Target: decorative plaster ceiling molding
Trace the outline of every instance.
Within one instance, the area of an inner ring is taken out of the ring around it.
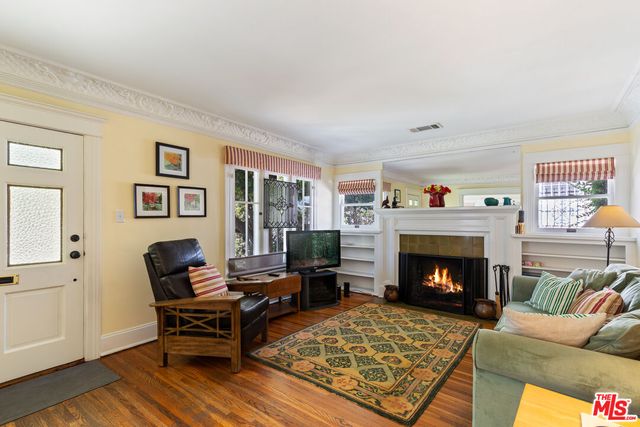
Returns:
[[[468,185],[491,185],[502,186],[511,185],[516,186],[520,185],[521,178],[520,174],[514,174],[512,175],[458,175],[437,177],[439,180],[447,185],[453,185],[457,186]]]
[[[622,113],[627,119],[630,126],[640,119],[640,68],[634,76],[621,98],[616,107],[616,111]]]
[[[261,129],[234,121],[108,81],[79,71],[0,47],[0,81],[10,84],[79,102],[88,102],[92,105],[118,111],[124,111],[172,125],[247,144],[267,150],[306,160],[315,160],[320,155],[318,151],[309,146],[294,140],[277,135]]]
[[[543,139],[619,129],[628,127],[628,123],[623,115],[618,112],[602,112],[536,122],[518,126],[456,136],[437,138],[388,146],[383,148],[344,154],[333,160],[338,165],[379,160],[394,160],[421,157],[436,153],[493,148],[512,145],[519,145],[525,142],[543,141]]]

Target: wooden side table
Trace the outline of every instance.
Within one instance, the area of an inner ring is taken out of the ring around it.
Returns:
[[[286,314],[300,311],[300,302],[301,278],[298,274],[286,273],[280,273],[278,277],[263,275],[252,276],[245,280],[241,280],[235,279],[226,283],[230,291],[240,291],[246,294],[255,293],[260,293],[270,298],[279,298],[290,295],[297,301],[295,305],[287,303],[270,304],[269,308],[268,317],[270,319]]]
[[[566,427],[581,427],[581,413],[591,414],[592,408],[592,403],[584,401],[530,384],[526,384],[520,402],[517,414],[513,426],[516,427],[536,427],[543,426]],[[640,421],[634,422],[620,422],[619,425],[626,427],[635,427],[640,426]],[[601,425],[606,426],[611,424],[603,420]]]

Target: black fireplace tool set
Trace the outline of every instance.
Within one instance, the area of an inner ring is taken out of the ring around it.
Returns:
[[[503,307],[510,301],[509,278],[510,267],[507,265],[503,265],[499,264],[493,266],[494,278],[495,279],[496,291],[497,317],[499,318],[501,314]]]

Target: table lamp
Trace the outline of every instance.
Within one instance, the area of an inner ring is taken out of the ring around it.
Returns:
[[[640,223],[628,214],[621,206],[613,205],[607,205],[605,206],[601,206],[595,213],[583,226],[589,228],[606,228],[605,237],[605,242],[607,249],[607,258],[606,262],[609,266],[610,258],[610,250],[615,240],[615,236],[612,229],[614,227],[619,227],[632,228],[636,227],[640,228]]]

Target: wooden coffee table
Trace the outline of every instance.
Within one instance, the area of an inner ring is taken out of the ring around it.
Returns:
[[[271,299],[276,297],[280,300],[278,304],[270,304],[269,308],[268,317],[270,319],[286,314],[300,311],[300,302],[301,278],[298,274],[292,273],[279,273],[278,277],[271,276],[266,274],[262,275],[250,276],[246,280],[236,279],[226,282],[230,291],[240,291],[246,294],[257,293],[265,295]],[[292,298],[295,296],[296,304],[284,303],[281,300],[283,296],[289,296],[290,294]]]

